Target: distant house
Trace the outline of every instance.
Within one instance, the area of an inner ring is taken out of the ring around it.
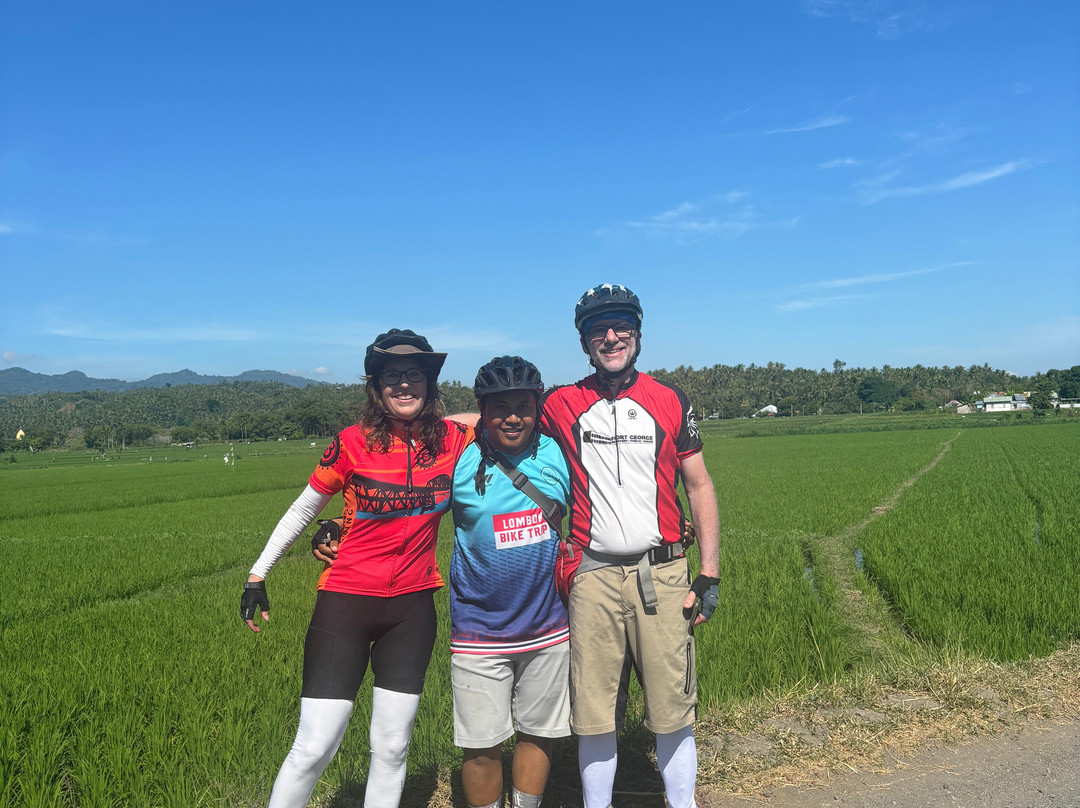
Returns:
[[[984,412],[1009,412],[1017,410],[1031,409],[1025,394],[1018,393],[1013,395],[998,394],[986,396],[980,401],[975,402],[977,408]]]

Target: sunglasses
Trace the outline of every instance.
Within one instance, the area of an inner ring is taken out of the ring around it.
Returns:
[[[635,329],[629,326],[623,326],[621,325],[617,327],[597,326],[589,328],[586,332],[586,338],[591,342],[600,342],[605,340],[607,335],[608,331],[612,331],[617,339],[622,340],[628,339],[635,334]]]
[[[395,370],[385,371],[380,374],[380,380],[384,386],[393,386],[398,384],[403,378],[409,382],[414,383],[418,383],[427,379],[425,374],[420,368],[411,368],[405,371],[397,371]]]

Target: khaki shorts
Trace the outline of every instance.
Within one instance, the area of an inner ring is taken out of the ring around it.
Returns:
[[[616,730],[616,704],[625,655],[628,649],[637,664],[645,703],[645,727],[656,733],[669,733],[691,725],[696,717],[697,695],[694,640],[683,604],[689,591],[689,572],[684,557],[651,567],[658,603],[656,610],[646,610],[638,584],[638,572],[635,564],[607,566],[576,575],[570,594],[571,672],[572,730],[579,735],[602,734]]]
[[[569,737],[569,642],[562,642],[539,650],[503,655],[479,655],[456,653],[451,656],[455,745],[469,749],[487,749],[497,746],[516,732],[546,738]]]

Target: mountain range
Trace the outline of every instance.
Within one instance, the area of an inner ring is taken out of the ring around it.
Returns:
[[[157,374],[146,379],[130,382],[118,379],[105,379],[91,378],[78,370],[56,375],[48,375],[31,372],[21,367],[0,370],[0,395],[33,395],[54,392],[79,392],[95,390],[114,392],[145,388],[159,388],[182,385],[207,385],[237,381],[261,381],[278,382],[295,387],[303,387],[325,383],[301,377],[270,370],[250,370],[234,376],[203,375],[187,369],[171,373]]]

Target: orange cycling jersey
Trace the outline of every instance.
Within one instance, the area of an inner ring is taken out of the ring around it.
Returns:
[[[386,453],[369,450],[361,426],[352,426],[339,433],[329,445],[308,483],[324,495],[343,491],[344,502],[342,536],[336,561],[320,577],[318,589],[353,594],[388,597],[444,585],[436,563],[435,549],[440,518],[449,508],[454,464],[475,436],[473,430],[452,421],[444,421],[447,428],[440,453],[434,459],[403,432],[394,432],[391,449]]]

